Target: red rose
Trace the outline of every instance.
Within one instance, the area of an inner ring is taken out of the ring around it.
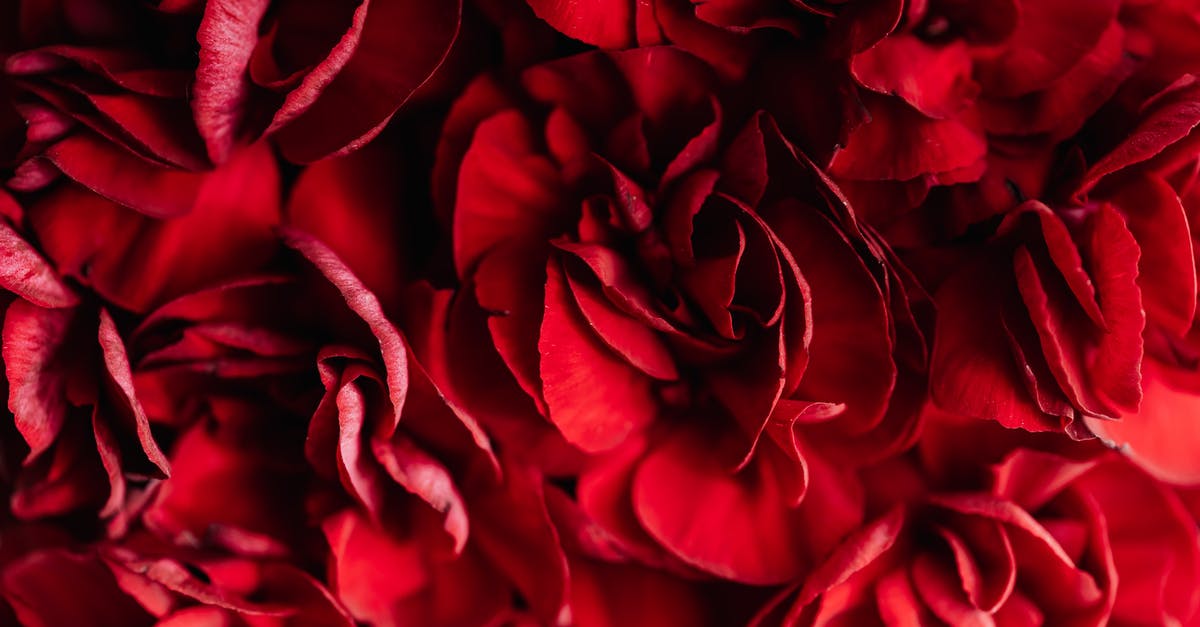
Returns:
[[[887,624],[902,620],[956,624],[1046,624],[1095,625],[1150,622],[1189,624],[1200,608],[1200,557],[1193,523],[1177,496],[1117,455],[1105,453],[1077,459],[1029,448],[1015,447],[1012,439],[985,424],[938,417],[922,445],[922,462],[898,458],[864,475],[873,508],[885,513],[851,535],[822,564],[764,608],[755,624],[821,624],[840,620],[862,625]],[[1047,442],[1028,439],[1024,444],[1043,447]]]
[[[512,611],[513,594],[520,594],[532,613],[547,625],[567,623],[565,560],[545,509],[539,481],[523,467],[495,457],[487,437],[473,419],[445,400],[410,352],[404,338],[384,316],[378,300],[328,247],[305,233],[289,229],[284,236],[335,287],[372,342],[328,345],[318,353],[318,370],[326,392],[309,425],[305,454],[319,477],[341,488],[323,497],[317,513],[332,553],[330,579],[334,590],[359,620],[385,624],[413,622],[430,625],[466,625],[487,622]],[[388,586],[381,586],[376,575],[381,554],[396,570]],[[476,590],[467,606],[446,590]]]
[[[1090,429],[1105,441],[1120,448],[1148,471],[1166,481],[1189,485],[1200,483],[1200,471],[1192,451],[1200,441],[1200,423],[1191,419],[1200,390],[1196,358],[1200,350],[1196,312],[1196,239],[1194,227],[1198,209],[1193,171],[1200,158],[1196,148],[1196,126],[1200,121],[1200,109],[1196,104],[1200,89],[1189,76],[1146,102],[1130,135],[1089,166],[1075,200],[1087,203],[1108,203],[1122,213],[1141,250],[1137,279],[1146,316],[1145,355],[1141,372],[1142,401],[1136,411],[1123,416],[1120,421],[1088,419]]]
[[[1186,79],[1147,101],[1127,136],[1090,161],[1066,193],[1059,192],[1053,209],[1032,202],[1009,214],[987,248],[970,254],[974,260],[944,281],[936,292],[940,311],[932,370],[934,399],[949,409],[1032,430],[1064,429],[1076,437],[1099,436],[1123,449],[1157,476],[1173,482],[1194,483],[1198,478],[1190,451],[1196,437],[1189,421],[1179,421],[1193,402],[1193,332],[1196,302],[1196,263],[1190,226],[1190,173],[1196,158],[1190,133],[1200,120],[1194,83]]]
[[[977,220],[1008,209],[1024,199],[1039,197],[1041,155],[1051,152],[1057,143],[1075,134],[1118,88],[1134,68],[1133,58],[1146,54],[1141,40],[1128,34],[1118,14],[1119,1],[1095,2],[998,0],[978,3],[934,2],[911,5],[900,25],[877,44],[853,56],[850,67],[871,120],[854,131],[830,164],[830,172],[846,186],[848,195],[874,224],[885,225],[924,201],[934,187],[979,181],[977,192],[961,200],[962,210]]]
[[[913,431],[908,400],[889,408],[903,357],[920,368],[920,340],[909,308],[905,279],[878,238],[860,226],[828,180],[782,139],[768,118],[757,115],[746,124],[728,119],[707,66],[671,47],[587,54],[528,69],[512,91],[485,77],[471,86],[450,113],[435,173],[436,192],[451,210],[452,248],[462,290],[435,298],[428,330],[424,361],[455,403],[482,419],[504,446],[540,460],[548,474],[579,472],[571,450],[588,454],[579,477],[579,503],[635,555],[656,563],[693,568],[740,581],[767,583],[789,579],[858,517],[855,499],[829,462],[852,463],[902,445]],[[721,494],[731,505],[721,512],[689,499],[688,494]],[[897,399],[907,395],[913,371],[905,369]],[[466,359],[476,366],[470,371],[455,366]],[[550,426],[572,447],[565,451]]]

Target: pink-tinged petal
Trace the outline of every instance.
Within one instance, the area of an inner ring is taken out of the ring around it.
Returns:
[[[38,104],[17,105],[23,118],[24,117],[27,125],[26,134],[27,141],[41,143],[51,143],[61,138],[71,131],[75,126],[74,120],[65,113],[51,107]]]
[[[1174,190],[1158,176],[1148,174],[1128,181],[1118,187],[1108,198],[1121,212],[1134,239],[1142,245],[1138,269],[1138,281],[1149,322],[1161,326],[1176,336],[1184,336],[1192,325],[1197,305],[1197,281],[1191,232],[1187,214]]]
[[[1013,361],[1001,318],[1002,300],[996,289],[1009,281],[995,262],[982,261],[957,272],[940,286],[935,296],[939,312],[930,371],[932,398],[938,406],[952,412],[997,421],[1007,427],[1038,431],[1059,430],[1059,423],[1043,414],[1025,391],[1021,372]]]
[[[624,48],[634,44],[634,11],[635,3],[625,0],[528,0],[529,5],[537,16],[565,35],[602,48]]]
[[[360,147],[364,137],[379,129],[439,67],[458,33],[462,9],[459,1],[430,3],[419,0],[366,0],[358,9],[365,14],[359,41],[343,67],[339,69],[318,67],[310,76],[316,75],[316,82],[327,81],[310,106],[276,132],[275,136],[285,156],[292,161],[309,162],[352,148]],[[405,36],[396,37],[395,24],[420,25],[407,30]],[[345,111],[354,111],[356,115],[346,116]]]
[[[508,601],[509,592],[504,585],[497,585],[496,575],[472,553],[443,564],[439,558],[427,554],[417,538],[392,537],[348,509],[326,519],[322,526],[332,554],[329,579],[333,591],[356,619],[374,624],[411,624],[434,625],[481,624],[488,622]]]
[[[1200,439],[1200,412],[1200,397],[1175,382],[1177,375],[1152,359],[1143,363],[1143,397],[1139,410],[1116,421],[1087,418],[1087,426],[1099,437],[1110,445],[1117,448],[1149,473],[1167,482],[1185,485],[1200,485],[1200,459],[1194,454]]]
[[[34,248],[6,223],[0,221],[0,286],[41,307],[62,308],[75,305],[79,299],[73,290],[67,286]]]
[[[887,38],[852,59],[851,70],[856,80],[869,89],[881,94],[898,96],[928,117],[942,119],[952,116],[969,104],[979,92],[979,86],[971,78],[972,63],[966,43],[960,40],[942,45],[929,44],[910,33]]]
[[[680,559],[706,572],[735,581],[760,585],[790,581],[801,574],[809,556],[805,548],[802,528],[797,527],[796,514],[781,493],[775,462],[761,455],[742,471],[734,472],[741,451],[736,443],[721,444],[680,429],[648,454],[637,471],[633,484],[634,510],[646,530]]]
[[[272,89],[292,87],[272,117],[267,132],[273,132],[296,118],[311,106],[347,63],[359,44],[370,3],[359,2],[329,11],[327,6],[319,13],[304,5],[285,4],[280,6],[269,26],[261,35],[252,54],[249,69],[251,79],[259,85]],[[305,33],[300,38],[292,33]]]
[[[706,612],[702,589],[694,583],[637,565],[611,564],[593,560],[573,559],[571,563],[571,584],[572,614],[578,627],[685,627],[703,624],[712,618]]]
[[[538,347],[541,356],[540,375],[549,418],[570,442],[588,452],[597,452],[615,447],[634,432],[654,420],[658,409],[651,387],[651,379],[609,349],[595,334],[573,299],[565,276],[557,261],[553,260],[547,265],[545,308]]]
[[[192,210],[205,180],[204,175],[181,171],[152,163],[120,148],[92,133],[78,132],[50,146],[43,155],[68,177],[108,199],[152,217],[165,218],[180,216]]]
[[[480,124],[460,166],[453,223],[454,258],[460,277],[470,272],[488,250],[507,239],[526,239],[543,240],[566,230],[569,214],[562,205],[564,201],[558,173],[553,163],[539,152],[532,128],[519,112],[511,110],[496,115]]]
[[[71,371],[62,363],[58,353],[68,339],[68,330],[76,316],[73,310],[43,309],[19,299],[10,305],[5,315],[3,333],[3,355],[9,390],[8,408],[13,414],[16,427],[30,448],[29,458],[33,459],[51,447],[62,428],[68,412],[67,388]]]
[[[406,344],[400,333],[384,314],[378,300],[329,247],[307,233],[290,227],[283,227],[281,231],[286,244],[299,252],[313,264],[339,291],[349,308],[366,323],[378,342],[386,372],[387,392],[393,409],[392,428],[397,424],[402,414],[408,386],[408,361]]]
[[[163,476],[169,476],[169,463],[159,448],[150,429],[149,421],[136,395],[129,363],[124,343],[116,329],[115,324],[107,310],[101,309],[100,314],[99,332],[98,336],[103,362],[109,379],[115,388],[116,402],[118,413],[127,417],[129,423],[123,426],[132,430],[147,461],[154,465]]]
[[[1124,140],[1089,168],[1076,193],[1082,196],[1104,177],[1132,165],[1148,160],[1188,135],[1200,121],[1200,84],[1189,74],[1155,96],[1144,107],[1137,125]]]
[[[93,408],[93,414],[91,419],[96,448],[100,461],[109,483],[109,491],[107,499],[97,515],[103,518],[110,517],[125,505],[126,493],[126,485],[121,460],[120,444],[106,422],[101,418],[98,408]]]
[[[373,414],[368,404],[365,391],[354,380],[344,383],[337,391],[335,398],[337,425],[337,441],[336,458],[338,466],[338,473],[347,492],[357,500],[376,522],[380,521],[383,510],[385,495],[389,486],[379,465],[368,448],[368,442],[372,428],[387,417],[379,416],[377,409]],[[309,442],[314,444],[317,440],[311,430]]]
[[[270,4],[268,0],[220,0],[206,4],[196,37],[200,46],[198,67],[190,101],[197,126],[205,142],[209,158],[215,163],[222,163],[227,159],[239,138],[245,116],[250,87],[247,71],[257,40],[259,23]]]
[[[375,439],[372,443],[372,451],[383,468],[396,483],[420,498],[444,517],[443,527],[454,540],[454,552],[460,555],[467,541],[469,526],[467,512],[462,498],[448,469],[429,454],[418,447],[412,440],[398,434],[389,442]]]
[[[987,146],[982,128],[971,109],[959,116],[943,120],[929,119],[900,99],[866,93],[863,98],[872,119],[851,133],[848,143],[834,154],[829,167],[830,175],[853,180],[887,180],[906,181],[922,175],[943,173],[970,166],[984,158]]]
[[[1111,22],[1115,19],[1120,4],[1119,0],[1100,0],[1083,4],[1069,0],[1045,0],[1037,2],[1021,2],[1017,27],[1002,52],[994,57],[976,59],[975,74],[987,93],[1002,97],[1014,97],[1045,87],[1066,73],[1097,45]]]

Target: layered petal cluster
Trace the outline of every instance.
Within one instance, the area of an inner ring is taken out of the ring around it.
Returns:
[[[1177,495],[1112,452],[1070,458],[1061,451],[1045,450],[1047,440],[1026,441],[1023,446],[986,424],[939,413],[929,422],[919,459],[896,459],[863,475],[873,506],[883,513],[851,535],[818,567],[767,605],[754,624],[907,624],[1084,625],[1160,623],[1192,624],[1198,609],[1197,579],[1200,575],[1200,557],[1195,540],[1195,524]]]
[[[16,0],[0,5],[0,414],[0,625],[694,627],[700,625],[1200,625],[1200,133],[1200,6],[1189,0]]]
[[[710,69],[692,56],[668,47],[622,52],[588,53],[527,69],[513,86],[483,77],[470,87],[449,115],[434,176],[447,210],[455,265],[463,290],[434,298],[441,308],[431,325],[447,329],[427,359],[462,406],[485,417],[503,442],[547,456],[548,472],[577,475],[580,506],[635,553],[742,581],[764,583],[786,580],[859,517],[852,488],[842,485],[834,465],[901,448],[914,431],[911,402],[888,403],[921,376],[924,355],[906,276],[880,238],[861,224],[831,181],[788,143],[767,115],[740,117],[725,108]],[[694,493],[723,494],[735,515],[689,500]],[[452,368],[469,353],[478,365],[474,373]],[[729,545],[730,537],[745,537],[747,544]]]

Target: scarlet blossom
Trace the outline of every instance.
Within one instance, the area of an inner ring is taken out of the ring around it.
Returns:
[[[863,474],[876,518],[849,536],[824,562],[766,606],[753,625],[807,625],[843,621],[858,625],[890,624],[902,620],[956,624],[1058,624],[1091,625],[1149,622],[1190,624],[1200,607],[1200,557],[1195,540],[1194,524],[1177,495],[1115,453],[1095,450],[1064,455],[1051,440],[1015,438],[986,423],[939,414],[928,427],[919,459],[896,458]]]
[[[435,171],[435,191],[448,215],[455,266],[462,289],[432,294],[422,359],[453,402],[480,418],[505,447],[527,451],[551,474],[577,475],[579,505],[641,560],[760,584],[787,580],[859,518],[855,494],[833,465],[891,451],[915,432],[912,412],[904,397],[919,378],[922,342],[910,306],[907,278],[879,239],[860,225],[828,179],[783,139],[768,117],[730,120],[706,65],[672,47],[616,53],[590,53],[531,68],[511,88],[484,77],[468,88],[449,115]],[[737,505],[719,513],[684,496],[715,493]],[[477,366],[471,371],[453,368],[468,352]]]
[[[1190,168],[1195,158],[1189,135],[1197,123],[1192,80],[1186,78],[1147,101],[1128,135],[1088,162],[1073,184],[1053,195],[1054,209],[1032,201],[1007,217],[987,248],[967,254],[976,260],[947,277],[935,293],[940,312],[932,369],[934,399],[947,408],[1032,430],[1063,429],[1077,438],[1097,435],[1123,450],[1157,476],[1172,482],[1195,483],[1196,476],[1187,451],[1195,440],[1185,416],[1193,367],[1189,358],[1195,314],[1196,267],[1190,222]],[[981,276],[994,288],[981,293]],[[972,356],[967,358],[961,342],[970,342]]]

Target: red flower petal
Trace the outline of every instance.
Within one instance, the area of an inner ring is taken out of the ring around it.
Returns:
[[[570,288],[559,264],[554,259],[547,265],[546,300],[538,348],[541,355],[540,372],[549,418],[560,429],[567,440],[589,453],[613,448],[636,430],[651,422],[657,414],[657,403],[652,394],[649,378],[603,344],[593,331],[569,293]]]
[[[283,227],[281,233],[286,244],[299,252],[312,263],[341,294],[348,307],[367,324],[378,343],[386,372],[387,393],[392,406],[391,427],[388,432],[394,430],[401,417],[408,389],[408,352],[404,338],[384,314],[378,300],[337,256],[334,252],[316,238],[295,228]]]
[[[127,210],[76,186],[64,186],[56,189],[30,210],[30,220],[47,254],[63,272],[91,285],[102,295],[124,308],[140,311],[213,282],[245,274],[265,264],[277,252],[277,239],[272,229],[279,220],[279,189],[274,160],[268,147],[260,144],[250,148],[221,168],[205,175],[193,211],[176,218],[157,221]],[[221,249],[225,254],[213,256],[211,250]]]
[[[976,77],[988,93],[1000,97],[1014,97],[1045,87],[1068,71],[1096,46],[1111,22],[1115,19],[1120,4],[1119,0],[1098,0],[1094,2],[1081,3],[1074,0],[1039,0],[1021,2],[1017,26],[1002,53],[993,58],[976,59]]]
[[[856,180],[887,180],[906,181],[922,175],[943,173],[973,165],[985,156],[987,147],[983,131],[971,110],[958,117],[941,120],[930,119],[897,98],[875,95],[868,92],[862,97],[871,115],[871,121],[857,128],[843,148],[835,152],[829,166],[830,175]]]
[[[400,290],[407,263],[402,247],[395,246],[403,234],[401,211],[396,210],[405,204],[405,197],[396,173],[402,166],[382,145],[372,144],[346,157],[323,160],[306,168],[296,180],[286,209],[288,223],[317,237],[334,251],[381,301],[386,311],[393,311],[401,298]]]
[[[232,151],[247,113],[245,109],[250,85],[246,72],[257,41],[259,22],[270,4],[268,0],[219,0],[205,5],[204,15],[196,35],[200,48],[198,65],[192,90],[191,105],[200,134],[204,138],[209,158],[215,163],[223,163]]]
[[[971,78],[972,63],[966,44],[960,40],[940,46],[931,45],[909,33],[886,38],[878,44],[853,58],[851,64],[851,72],[862,85],[881,94],[898,96],[927,116],[938,119],[950,117],[968,105],[978,93],[979,87]]]
[[[604,48],[625,48],[634,43],[634,4],[628,0],[526,0],[536,15],[564,34],[584,42]]]
[[[304,87],[319,93],[301,113],[274,134],[285,156],[292,161],[307,162],[359,147],[375,135],[397,110],[439,67],[457,35],[461,17],[461,1],[431,3],[420,0],[366,0],[359,8],[354,19],[363,20],[359,39],[353,51],[341,51],[350,55],[342,68],[318,66],[309,76]],[[396,36],[396,24],[409,25],[402,36]],[[354,111],[356,115],[346,116],[345,111]]]
[[[0,221],[0,286],[41,307],[70,307],[78,302],[78,296],[58,276],[37,251],[6,223]]]
[[[1184,336],[1192,324],[1197,309],[1197,282],[1191,233],[1186,212],[1174,190],[1159,177],[1149,174],[1128,181],[1118,187],[1108,198],[1120,209],[1135,240],[1140,243],[1141,255],[1138,266],[1138,282],[1149,321],[1162,326],[1169,332],[1178,336]]]
[[[46,451],[54,442],[67,416],[69,399],[67,389],[71,372],[55,357],[67,341],[68,329],[75,317],[74,310],[47,310],[19,300],[12,303],[5,314],[3,334],[3,355],[9,390],[8,408],[13,414],[16,427],[30,448],[29,456],[30,460]]]
[[[1035,431],[1059,430],[1059,423],[1043,414],[1024,390],[1021,373],[1013,362],[1001,315],[1003,300],[996,287],[1008,281],[997,261],[984,261],[959,271],[942,284],[935,295],[939,313],[930,370],[932,398],[939,406],[952,412],[998,421],[1004,426]]]
[[[751,584],[783,583],[798,577],[808,558],[802,526],[797,526],[796,511],[787,504],[772,462],[761,455],[741,472],[733,471],[738,459],[729,456],[730,448],[739,448],[736,443],[721,447],[681,428],[648,454],[636,474],[633,485],[634,508],[640,521],[647,531],[677,556],[693,566],[721,577]]]
[[[1099,437],[1114,447],[1118,447],[1136,463],[1160,479],[1173,483],[1188,485],[1200,484],[1200,459],[1194,454],[1200,444],[1200,420],[1195,419],[1200,413],[1200,397],[1173,381],[1172,373],[1154,360],[1146,360],[1142,368],[1144,390],[1139,410],[1116,421],[1087,418],[1087,426]]]

